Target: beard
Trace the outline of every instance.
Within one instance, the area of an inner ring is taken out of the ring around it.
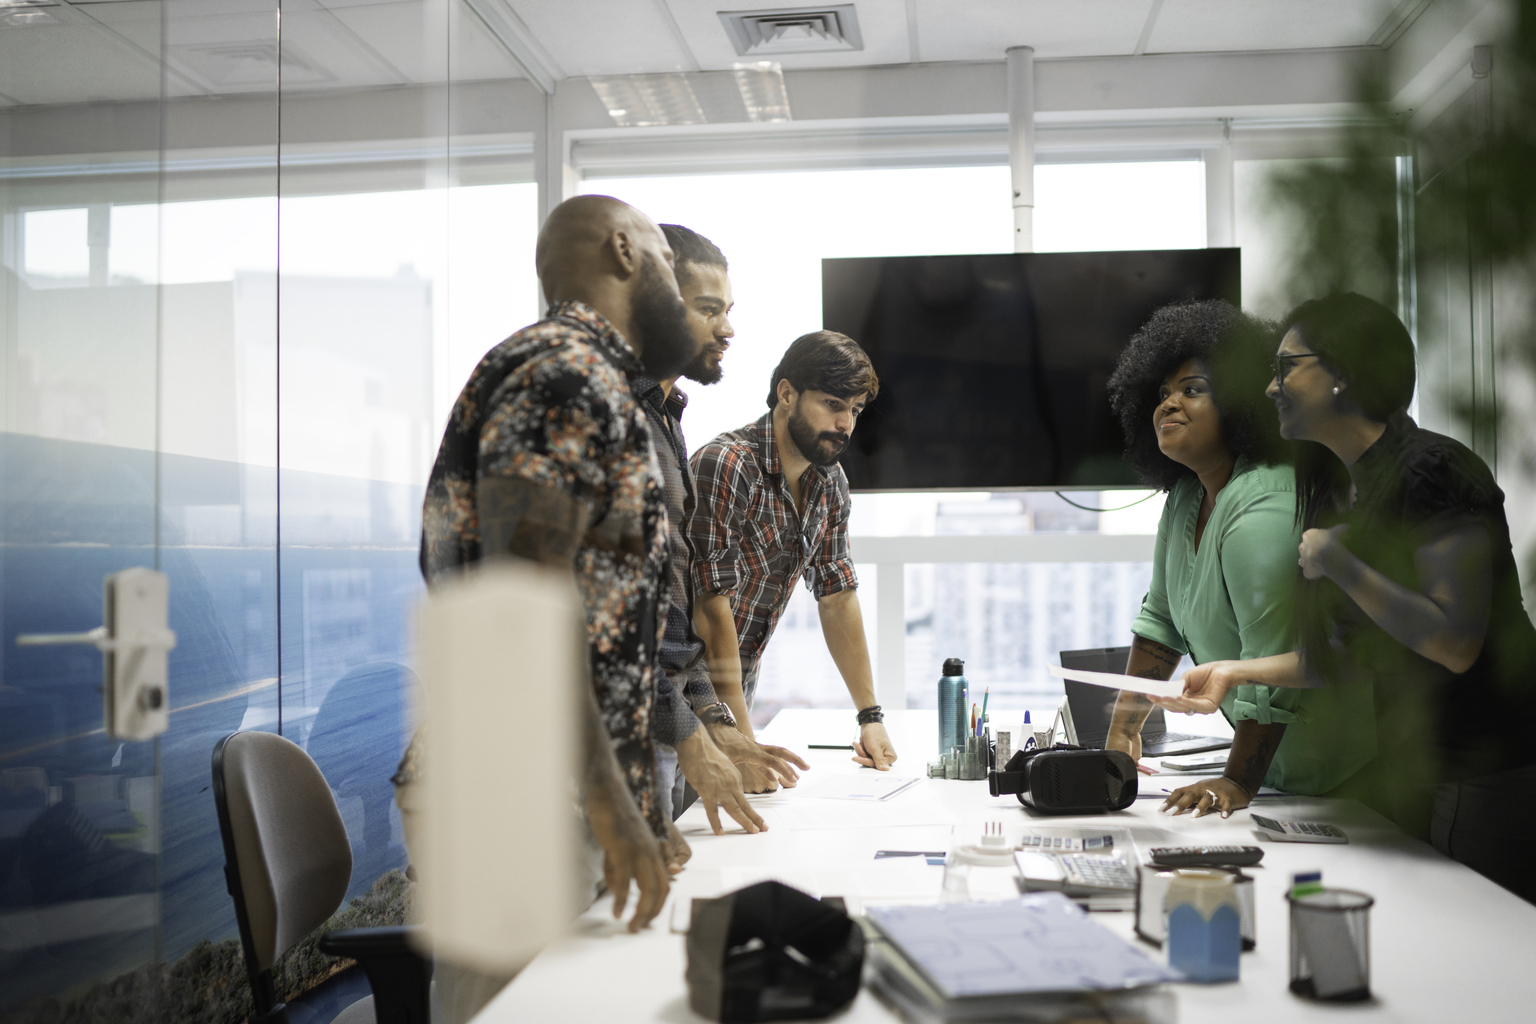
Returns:
[[[723,353],[715,353],[708,344],[700,347],[697,355],[685,365],[681,371],[682,376],[703,385],[714,385],[723,378],[723,369],[720,362]],[[715,358],[712,366],[709,361],[711,356]]]
[[[790,413],[787,423],[791,439],[803,456],[813,465],[820,467],[830,466],[836,461],[849,442],[851,436],[832,431],[816,432],[798,409],[798,399],[795,410]],[[829,455],[826,445],[831,444]]]
[[[632,300],[631,315],[632,330],[642,352],[641,361],[645,374],[653,380],[664,380],[675,377],[687,364],[696,361],[699,348],[688,323],[686,306],[674,289],[669,287],[657,259],[649,258],[643,263]]]

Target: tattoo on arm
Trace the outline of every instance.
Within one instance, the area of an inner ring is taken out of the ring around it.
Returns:
[[[1283,722],[1266,725],[1250,720],[1237,722],[1233,743],[1224,772],[1224,777],[1240,786],[1252,796],[1258,793],[1274,755],[1285,733],[1286,726]]]
[[[1165,645],[1138,635],[1133,639],[1131,658],[1131,662],[1128,666],[1128,673],[1139,677],[1166,680],[1171,678],[1183,656],[1177,651]]]
[[[1165,680],[1169,679],[1182,657],[1180,653],[1160,643],[1138,635],[1134,637],[1126,674],[1138,677]],[[1122,690],[1117,700],[1114,711],[1117,726],[1137,733],[1155,708],[1147,696]]]
[[[586,506],[563,492],[517,477],[488,476],[480,480],[477,493],[477,508],[483,553],[487,558],[510,555],[526,558],[563,568],[570,568],[578,544],[586,529],[590,513]]]

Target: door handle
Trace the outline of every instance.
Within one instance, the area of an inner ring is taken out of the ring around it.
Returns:
[[[163,733],[168,727],[169,704],[167,654],[177,643],[176,633],[167,627],[169,580],[164,574],[145,568],[133,568],[109,576],[104,580],[103,613],[104,625],[79,633],[17,635],[17,646],[88,644],[103,652],[103,714],[105,731],[110,738],[122,740],[148,740]]]

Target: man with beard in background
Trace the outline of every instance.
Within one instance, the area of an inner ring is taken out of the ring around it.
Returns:
[[[673,255],[656,223],[613,197],[582,195],[553,210],[537,239],[537,271],[550,306],[547,316],[493,348],[478,364],[454,406],[427,486],[420,565],[430,587],[482,559],[527,558],[572,574],[586,612],[591,687],[583,687],[579,784],[583,808],[602,858],[602,877],[614,897],[614,915],[623,914],[631,880],[640,890],[630,930],[642,929],[661,910],[669,889],[668,869],[679,870],[689,848],[664,813],[655,791],[651,711],[665,677],[658,669],[658,643],[666,612],[667,516],[650,433],[629,382],[640,374],[672,378],[699,353],[672,270]],[[733,762],[712,747],[701,756],[695,784],[717,830],[717,804],[751,833],[764,827],[743,794]],[[448,982],[449,1017],[464,1020],[508,980],[438,962],[438,977]],[[428,722],[413,741],[394,779],[410,846],[422,771],[430,771]]]
[[[878,380],[866,353],[850,337],[820,330],[794,340],[773,373],[767,401],[770,411],[757,421],[719,436],[692,456],[698,505],[688,527],[695,554],[696,626],[705,643],[711,680],[718,696],[731,707],[740,730],[752,737],[750,717],[763,651],[790,598],[795,581],[802,577],[816,598],[824,639],[858,712],[854,761],[885,771],[897,760],[877,704],[848,538],[850,502],[846,477],[837,459],[849,441],[859,415],[878,392]],[[741,766],[749,792],[770,789],[775,781],[756,765]]]
[[[632,389],[648,421],[662,479],[670,532],[668,576],[670,599],[660,647],[660,665],[666,685],[660,688],[653,716],[658,797],[671,820],[683,814],[695,794],[683,782],[699,773],[696,764],[714,746],[744,771],[794,786],[798,776],[791,764],[806,767],[805,762],[788,749],[757,744],[737,728],[732,707],[719,699],[711,685],[703,643],[693,628],[692,550],[685,527],[695,508],[695,493],[681,421],[689,397],[677,386],[677,376],[658,380],[639,374],[631,379]],[[722,378],[721,360],[735,334],[728,315],[734,304],[727,258],[709,239],[681,225],[665,224],[660,226],[675,257],[674,271],[690,328],[700,348],[697,356],[681,370],[680,375],[707,386]]]

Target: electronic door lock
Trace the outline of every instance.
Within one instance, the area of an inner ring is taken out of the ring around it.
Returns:
[[[110,738],[120,740],[147,740],[164,733],[168,726],[169,707],[167,655],[177,644],[176,633],[167,627],[169,580],[164,574],[145,568],[130,568],[107,577],[104,583],[104,625],[82,633],[19,635],[17,645],[91,644],[103,653],[104,670],[103,695],[104,729]]]

